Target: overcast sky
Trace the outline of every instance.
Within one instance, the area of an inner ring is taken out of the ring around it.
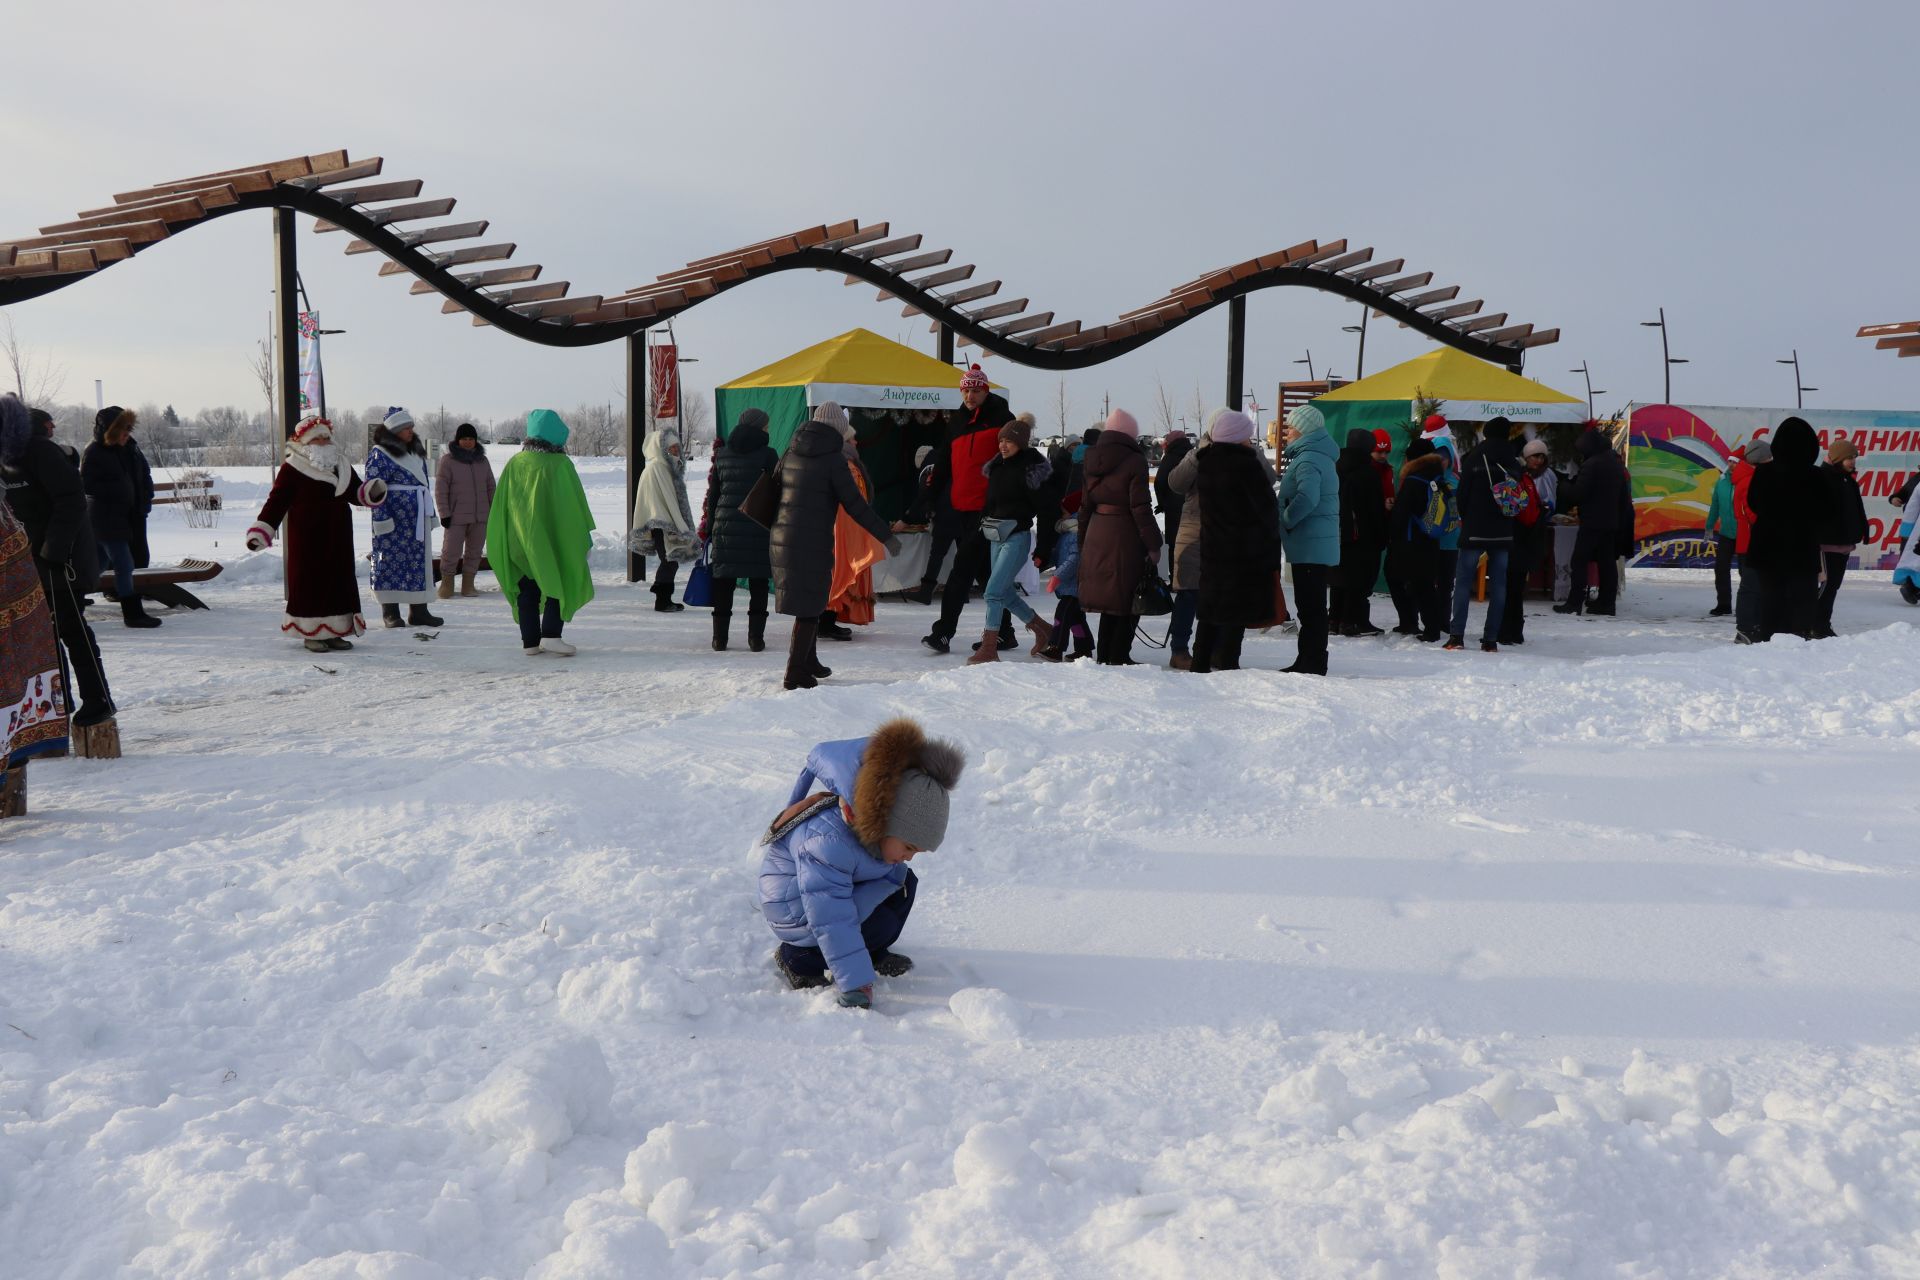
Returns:
[[[799,227],[851,217],[917,232],[1058,317],[1098,325],[1205,271],[1314,237],[1371,246],[1563,339],[1532,353],[1527,372],[1574,394],[1589,360],[1604,408],[1661,397],[1658,332],[1637,325],[1666,306],[1680,403],[1791,405],[1792,371],[1773,362],[1798,348],[1814,406],[1902,409],[1920,406],[1920,361],[1902,361],[1853,336],[1859,324],[1920,318],[1920,180],[1912,98],[1920,3],[1279,4],[1254,2],[603,4],[132,4],[95,2],[77,33],[71,5],[12,5],[6,21],[18,83],[0,106],[0,235],[19,237],[147,182],[341,147],[447,196],[579,293],[616,293],[694,259]],[[216,221],[55,295],[9,309],[23,338],[67,367],[64,399],[91,401],[95,377],[121,403],[261,404],[245,362],[270,309],[271,223],[263,212]],[[301,220],[302,275],[327,327],[329,400],[506,414],[620,399],[620,345],[550,351],[440,313],[438,304]],[[692,388],[704,389],[857,325],[932,351],[927,325],[835,277],[796,272],[725,294],[677,323]],[[1075,425],[1094,419],[1105,394],[1147,418],[1157,377],[1190,413],[1196,386],[1211,409],[1224,398],[1224,308],[1127,357],[1065,378]],[[1252,299],[1247,379],[1264,407],[1310,348],[1316,372],[1354,373],[1356,304],[1291,288]],[[988,369],[1051,428],[1057,376],[991,359]],[[1412,333],[1375,321],[1366,360],[1374,372],[1429,348]]]

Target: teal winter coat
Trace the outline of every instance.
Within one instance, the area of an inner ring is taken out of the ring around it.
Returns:
[[[1303,435],[1284,449],[1287,465],[1281,480],[1279,501],[1285,559],[1293,564],[1334,565],[1340,562],[1339,521],[1339,483],[1333,466],[1339,452],[1328,432],[1323,427]]]
[[[1705,523],[1705,536],[1732,539],[1737,538],[1737,518],[1735,510],[1733,481],[1730,467],[1721,473],[1713,488]]]

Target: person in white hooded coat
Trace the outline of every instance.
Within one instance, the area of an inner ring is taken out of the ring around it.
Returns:
[[[679,564],[695,561],[699,551],[699,538],[685,483],[685,465],[678,431],[667,427],[648,435],[643,450],[644,465],[636,490],[629,547],[634,554],[653,554],[659,562],[651,590],[656,597],[656,612],[678,612],[686,607],[672,599]]]

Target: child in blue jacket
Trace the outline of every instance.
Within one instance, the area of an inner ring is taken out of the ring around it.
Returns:
[[[1093,635],[1078,597],[1078,573],[1080,560],[1078,518],[1082,497],[1078,491],[1067,495],[1062,504],[1063,518],[1057,523],[1051,589],[1057,600],[1051,641],[1046,647],[1035,647],[1034,654],[1052,661],[1075,660],[1093,655],[1094,646]],[[1072,640],[1072,654],[1065,652],[1069,636]]]
[[[912,960],[889,949],[901,933],[912,906],[917,880],[906,864],[918,853],[939,847],[947,830],[951,795],[965,765],[964,753],[951,743],[928,739],[918,724],[905,718],[884,723],[870,738],[824,742],[812,749],[785,808],[764,836],[758,891],[762,913],[780,942],[773,959],[784,979],[795,989],[836,985],[842,1006],[870,1008],[875,975],[900,976],[912,968]]]

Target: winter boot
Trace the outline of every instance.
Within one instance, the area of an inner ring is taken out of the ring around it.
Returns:
[[[1733,613],[1733,608],[1729,605],[1717,605],[1709,611],[1708,617],[1720,617],[1727,616]]]
[[[1443,648],[1448,651],[1459,650],[1464,650],[1465,646],[1464,637],[1460,635],[1449,635]]]
[[[323,642],[329,651],[351,651],[354,647],[352,642],[342,637],[329,637]]]
[[[907,601],[925,606],[932,605],[937,587],[935,582],[931,580],[924,580],[918,587],[902,592],[902,598]]]
[[[877,975],[891,978],[900,977],[911,971],[914,966],[913,960],[905,954],[885,950],[871,956],[871,963]]]
[[[433,627],[443,626],[443,619],[430,613],[425,603],[412,603],[409,608],[407,625]]]
[[[1553,613],[1577,615],[1582,614],[1585,603],[1584,592],[1575,592],[1565,601],[1552,606]]]
[[[998,654],[1000,635],[999,630],[988,630],[984,634],[973,655],[967,659],[967,665],[985,664],[998,661]]]
[[[787,961],[783,947],[776,947],[773,958],[775,966],[790,989],[801,990],[826,987],[830,985],[830,981],[826,976],[801,974],[791,968]]]
[[[686,606],[673,600],[670,594],[656,593],[656,600],[655,611],[671,613],[683,611]]]
[[[401,615],[399,605],[383,603],[381,607],[383,626],[389,628],[398,628],[406,625]]]
[[[436,594],[438,598],[444,600],[453,598],[454,588],[453,576],[450,568],[444,566],[439,579]]]
[[[790,646],[789,656],[784,675],[784,688],[789,691],[815,688],[819,680],[813,673],[814,664],[808,651],[808,645],[796,636]]]
[[[730,614],[715,611],[712,616],[712,635],[711,648],[717,652],[725,652],[728,646],[730,623]]]
[[[936,631],[921,638],[922,645],[939,654],[946,654],[950,652],[952,637],[942,635]]]
[[[76,727],[93,727],[115,717],[116,709],[110,701],[101,701],[83,700],[79,709],[74,715],[71,722]]]
[[[329,651],[329,647],[326,641],[318,638],[311,638],[303,641],[303,646],[308,652],[317,653],[325,653]]]
[[[125,625],[130,628],[139,629],[157,628],[162,625],[162,620],[146,614],[141,600],[137,593],[120,600]]]
[[[1175,651],[1170,655],[1169,664],[1170,669],[1182,671],[1190,671],[1194,668],[1192,658],[1189,652]]]
[[[577,647],[559,637],[543,637],[538,647],[539,651],[561,657],[571,657],[577,653]]]
[[[476,588],[476,577],[477,571],[469,570],[463,575],[459,593],[462,597],[475,598],[479,595]]]
[[[1497,653],[1499,649],[1499,644],[1495,641],[1481,640],[1480,648],[1483,653]]]
[[[838,623],[836,614],[832,611],[828,611],[822,615],[818,632],[818,637],[838,641],[851,641],[854,637],[854,632],[849,628]]]
[[[766,612],[750,613],[748,617],[747,641],[750,651],[757,653],[765,650],[765,632],[767,617]]]
[[[1053,626],[1036,616],[1026,622],[1027,628],[1035,637],[1030,653],[1034,656],[1045,656],[1053,649],[1054,637]]]

